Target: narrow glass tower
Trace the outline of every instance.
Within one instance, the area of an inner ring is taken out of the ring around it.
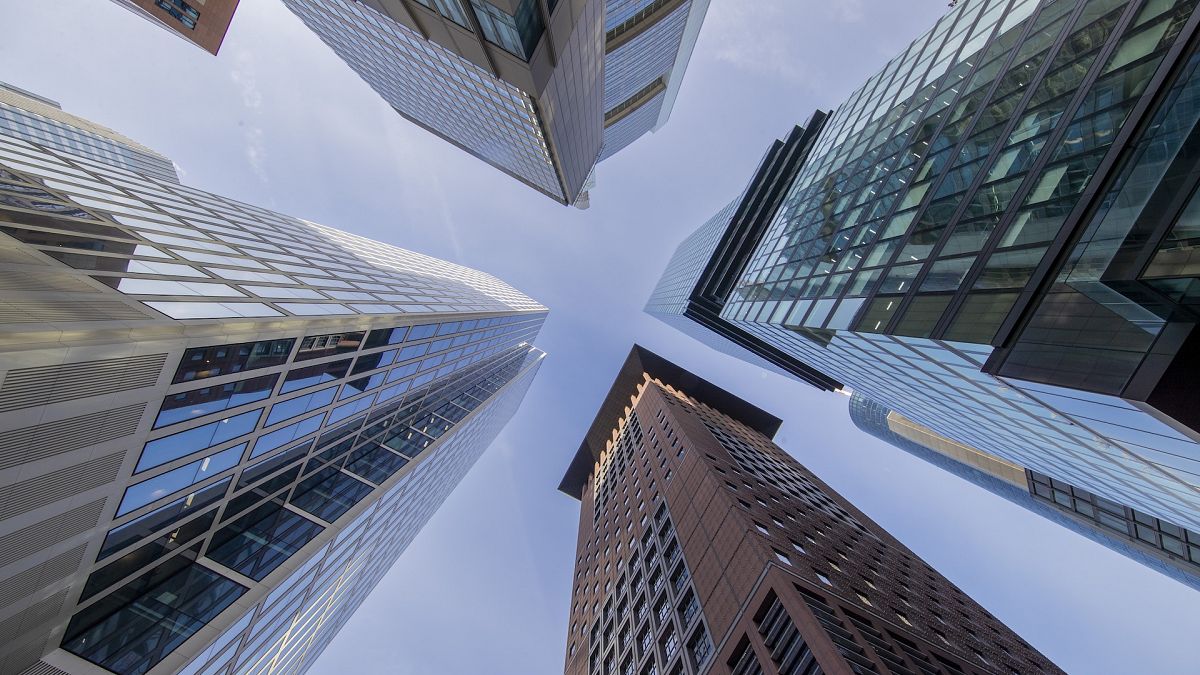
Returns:
[[[586,208],[595,165],[644,134],[662,127],[669,117],[708,6],[708,0],[398,0],[391,2],[361,2],[357,0],[284,0],[286,5],[402,116],[557,201]]]
[[[542,361],[533,343],[546,314],[545,308],[491,275],[50,147],[0,133],[0,673],[159,674],[304,673],[515,411]]]
[[[646,309],[712,344],[820,387],[852,390],[938,435],[1079,491],[1078,514],[1085,516],[1094,495],[1149,520],[1131,529],[1190,569],[1200,564],[1200,524],[1200,390],[1192,384],[1200,356],[1196,235],[1200,85],[1195,0],[963,0],[830,113],[820,113],[772,148],[743,194],[681,246]]]

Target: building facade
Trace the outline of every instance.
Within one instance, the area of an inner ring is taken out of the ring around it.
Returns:
[[[582,502],[565,669],[565,674],[667,675],[797,673],[1017,673],[1062,672],[1046,658],[773,443],[779,420],[733,395],[635,345],[559,487]]]
[[[284,0],[286,5],[402,116],[557,201],[584,207],[596,163],[667,121],[708,5],[707,0],[416,0]]]
[[[931,463],[1032,512],[1187,585],[1200,590],[1200,532],[1179,527],[1099,496],[949,439],[859,394],[853,394],[849,407],[851,419],[858,428],[915,456]]]
[[[0,673],[34,675],[304,673],[514,412],[542,361],[533,343],[546,314],[544,307],[490,275],[19,138],[0,134]]]
[[[179,179],[173,162],[164,156],[116,132],[64,111],[57,102],[0,81],[0,133],[77,155],[163,180],[178,183]]]
[[[117,4],[148,21],[159,26],[214,55],[218,53],[240,0],[112,0]]]
[[[1192,249],[1190,199],[1196,188],[1195,154],[1189,150],[1200,114],[1195,2],[1191,0],[971,0],[960,3],[832,112],[818,115],[805,127],[794,172],[746,191],[781,190],[778,205],[725,227],[710,254],[675,259],[647,309],[674,322],[696,323],[700,312],[727,332],[746,335],[946,438],[1181,528],[1200,529],[1200,452],[1195,389],[1182,385],[1197,355],[1192,336],[1197,316],[1188,294],[1198,272],[1185,263]]]

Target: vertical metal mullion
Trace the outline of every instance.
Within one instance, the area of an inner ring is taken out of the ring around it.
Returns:
[[[1031,317],[1029,309],[1035,298],[1043,297],[1053,282],[1054,272],[1061,269],[1074,246],[1084,233],[1078,225],[1093,215],[1099,207],[1099,197],[1108,190],[1117,176],[1112,174],[1113,168],[1133,151],[1130,142],[1132,138],[1142,133],[1152,120],[1153,108],[1167,93],[1166,81],[1176,73],[1183,64],[1180,55],[1186,49],[1195,49],[1200,39],[1197,35],[1197,27],[1200,22],[1200,11],[1194,10],[1192,15],[1172,46],[1163,57],[1163,62],[1130,112],[1126,120],[1067,219],[1066,223],[1076,223],[1075,227],[1063,227],[1051,243],[1047,253],[1021,292],[1005,320],[1000,325],[992,344],[998,348],[983,367],[986,372],[992,372],[1000,366],[1013,335],[1026,325]]]
[[[886,91],[886,87],[896,80],[903,73],[899,67],[898,69],[886,83],[881,79],[872,90],[871,95],[876,91]],[[901,153],[896,158],[892,165],[890,165],[886,173],[883,177],[883,183],[895,172],[895,166],[902,161],[904,148],[902,148],[896,152]],[[826,319],[834,313],[840,305],[845,294],[845,290],[838,296],[830,299],[835,300]],[[944,38],[942,38],[942,42],[938,44],[938,52],[953,36],[955,26],[953,26],[947,30]],[[825,279],[821,282],[820,286],[823,291],[826,288],[830,282],[833,276],[837,272],[831,271],[825,275]],[[899,133],[893,133],[887,137],[887,139],[875,147],[883,147],[899,136]],[[980,12],[972,21],[971,25],[967,32],[968,36],[971,29],[972,31],[985,12]],[[889,209],[886,215],[879,220],[882,222],[891,216],[895,209],[895,203]],[[813,300],[814,300],[813,306],[810,306],[805,313],[805,319],[812,310],[815,305],[815,300],[823,299],[818,296],[814,296]],[[930,71],[928,70],[935,65],[933,60],[931,60],[930,65],[922,74],[922,76]],[[867,115],[867,108],[864,107],[860,116]],[[902,62],[904,58],[910,50],[906,50],[904,54],[900,58]],[[961,45],[955,54],[957,56],[965,44]],[[863,100],[870,100],[870,95],[864,95]],[[939,129],[935,130],[935,135],[941,131],[942,126],[940,124]],[[855,226],[855,232],[859,226],[867,224],[865,223],[861,223]],[[857,189],[863,189],[868,186],[864,184],[863,186]],[[808,278],[812,278],[814,275],[810,273]],[[874,148],[867,148],[867,149],[864,153]],[[932,102],[928,102],[927,105],[932,105]],[[910,72],[906,75],[911,75],[914,73]],[[864,306],[868,303],[864,300]],[[953,105],[954,101],[952,101],[951,106]],[[853,274],[858,272],[857,269]],[[799,302],[800,298],[795,301]],[[896,201],[900,201],[898,197]],[[999,20],[996,25],[999,25]],[[958,100],[956,96],[955,101]],[[801,322],[804,321],[802,317]],[[915,95],[918,92],[914,92]],[[944,126],[944,120],[942,124]]]
[[[968,128],[954,147],[956,157],[972,136],[987,107],[1004,77],[1014,65],[1022,44],[1032,36],[1032,29],[1046,8],[1044,4],[1037,14],[1031,17],[1019,41],[1015,43],[1005,62],[1003,73],[989,88],[988,94],[980,108],[974,115]],[[900,305],[883,332],[894,331],[917,296],[917,290],[928,275],[929,270],[952,232],[951,227],[946,227],[915,277],[908,293],[900,298]],[[971,201],[965,197],[974,196],[982,184],[988,169],[996,159],[995,152],[1009,135],[1019,118],[1019,113],[1003,125],[1003,130],[968,187],[963,193],[963,197],[946,224],[957,224]],[[912,229],[906,234],[886,269],[890,269],[899,263],[899,257],[915,232],[916,226],[927,211],[937,191],[955,167],[949,164],[930,185],[930,189],[914,216]],[[1031,81],[1040,83],[1048,73],[1054,59],[1070,34],[1069,29],[1065,29],[1046,50],[1046,58]],[[1072,26],[1086,5],[1086,1],[1078,4],[1067,16],[1063,26]],[[1023,112],[1036,90],[1032,85],[1021,97],[1016,109]],[[937,334],[942,320],[938,320],[930,334]],[[992,41],[1000,38],[1001,34],[997,33]],[[984,255],[982,250],[977,256],[977,260]],[[952,299],[950,306],[955,304]]]
[[[935,176],[930,185],[930,190],[918,206],[913,221],[915,224],[924,213],[932,199],[933,194],[943,181],[950,169],[949,165],[939,176]],[[881,276],[895,265],[900,252],[908,242],[911,237],[912,231],[906,231],[902,238],[897,250],[883,265],[881,269]],[[1031,16],[1029,25],[1024,29],[1021,40],[1014,44],[1008,57],[1003,65],[1005,73],[1008,70],[1020,44],[1028,37],[1028,33],[1036,16]],[[970,124],[960,140],[950,151],[960,148],[963,142],[969,137],[984,109],[981,105],[979,110],[974,113]],[[863,298],[863,308],[869,307],[878,294],[878,286]],[[898,203],[892,205],[887,212],[878,222],[882,223],[889,221],[896,213]],[[987,88],[987,94],[983,100],[985,103],[990,100],[1000,80],[998,79]],[[938,124],[939,125],[931,138],[937,138],[944,130],[949,116]],[[980,50],[985,52],[1003,33],[995,32],[990,40]],[[952,110],[962,99],[961,93],[951,101],[945,110]],[[976,19],[971,28],[972,31],[987,10],[984,10]],[[898,318],[905,306],[903,303],[892,320]],[[981,62],[970,72],[970,76],[974,75],[982,64]],[[928,150],[918,162],[923,161],[929,157]],[[996,32],[1003,22],[997,19]],[[1013,9],[1010,3],[1006,11]],[[917,281],[914,281],[914,289],[917,285]],[[888,331],[886,327],[884,332]]]
[[[999,246],[999,242],[1014,220],[1024,200],[1037,182],[1046,166],[1051,162],[1055,152],[1069,128],[1080,105],[1090,92],[1112,53],[1125,35],[1126,30],[1140,9],[1142,0],[1129,0],[1109,39],[1096,55],[1087,75],[1064,109],[1057,126],[1050,134],[1043,149],[1011,198],[996,227],[983,247],[931,334],[936,339],[944,334],[965,302],[971,288],[981,275],[988,260]],[[1067,37],[1074,31],[1064,32],[1056,44],[1052,55],[1057,56]],[[981,171],[968,194],[975,194],[986,174]],[[1015,114],[1004,130],[1010,134],[1020,116]],[[1031,87],[1020,110],[1023,112],[1036,87]],[[1076,20],[1086,6],[1086,1],[1077,8],[1071,19]],[[1044,78],[1053,57],[1044,64],[1038,81]],[[956,219],[960,217],[965,208],[963,203],[956,214]],[[1068,229],[1069,217],[1061,229]],[[1106,153],[1114,152],[1115,142]],[[944,246],[945,238],[940,243]]]

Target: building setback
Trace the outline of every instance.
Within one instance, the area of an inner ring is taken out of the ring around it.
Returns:
[[[214,55],[218,53],[240,0],[150,0],[112,0],[117,4]]]
[[[0,673],[33,675],[303,673],[316,658],[513,414],[540,365],[543,354],[532,345],[547,312],[542,306],[491,275],[84,157],[0,133]]]
[[[1191,147],[1200,137],[1200,77],[1194,0],[969,0],[961,2],[833,111],[817,115],[771,149],[744,194],[679,246],[646,310],[716,346],[824,388],[852,390],[937,435],[1143,515],[1160,532],[1200,531],[1200,401],[1189,381],[1197,360],[1193,206],[1199,172]],[[1200,562],[1200,549],[1180,548],[1190,564]]]
[[[626,360],[559,488],[582,502],[565,669],[567,675],[606,673],[641,675],[876,673],[1061,673],[1057,667],[772,442],[781,420],[636,345]]]
[[[112,130],[63,111],[60,103],[0,81],[0,133],[107,164],[111,164],[134,172],[146,174],[158,179],[178,183],[179,179],[173,162],[164,156]]]
[[[561,203],[587,207],[594,166],[648,131],[656,130],[667,121],[708,6],[706,0],[332,0],[284,0],[286,5],[402,116]]]

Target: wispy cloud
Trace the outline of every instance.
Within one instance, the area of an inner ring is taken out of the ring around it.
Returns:
[[[785,84],[817,86],[824,80],[826,67],[808,62],[800,56],[799,43],[811,39],[820,39],[824,36],[809,36],[812,26],[828,23],[812,20],[814,12],[835,23],[845,24],[861,22],[865,16],[863,0],[830,0],[819,3],[808,3],[804,12],[795,12],[794,0],[761,0],[757,2],[714,2],[709,8],[705,28],[715,47],[710,43],[709,49],[716,59],[744,70],[782,80]]]
[[[255,65],[251,52],[243,50],[235,54],[235,65],[230,74],[240,94],[247,118],[256,118],[260,115],[263,105],[263,97],[255,75]],[[249,119],[243,119],[239,124],[243,131],[245,158],[260,181],[264,183],[269,182],[266,166],[266,147],[263,130],[256,122]]]

